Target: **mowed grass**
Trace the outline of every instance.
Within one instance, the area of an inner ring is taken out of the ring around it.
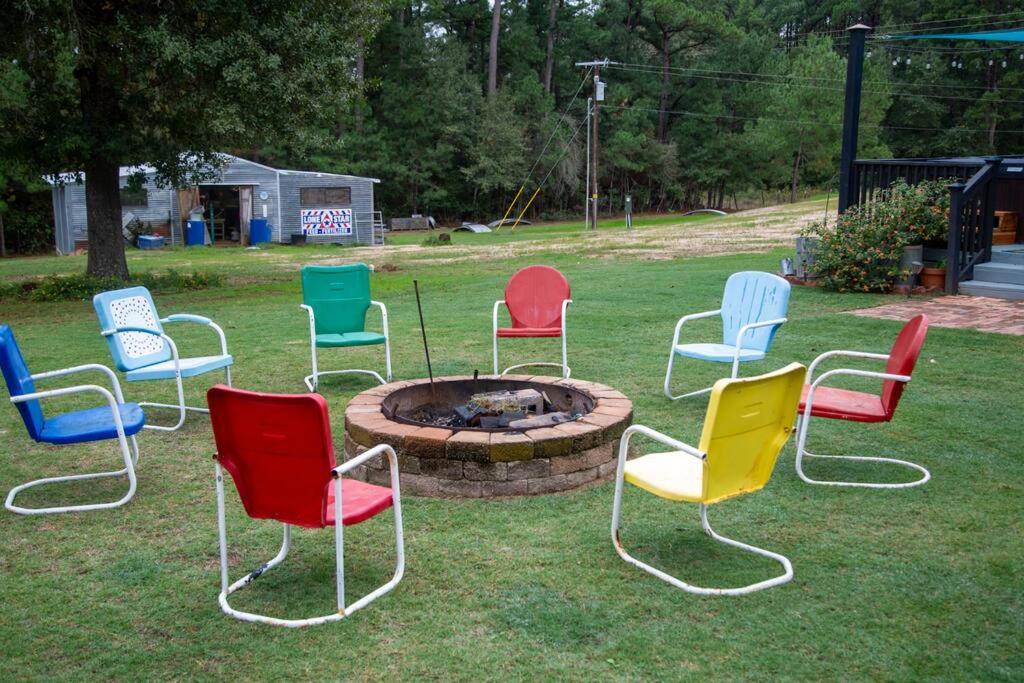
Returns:
[[[395,591],[340,623],[294,631],[240,622],[220,613],[211,431],[207,418],[193,415],[179,433],[142,433],[138,492],[130,505],[111,511],[39,517],[0,513],[1,679],[267,679],[302,678],[470,680],[603,679],[1019,679],[1024,676],[1022,590],[1022,464],[1020,368],[1024,341],[1018,337],[934,328],[893,423],[878,426],[822,422],[812,431],[812,451],[894,455],[920,462],[934,473],[926,486],[898,492],[805,486],[795,475],[791,440],[764,491],[716,505],[709,513],[718,532],[789,555],[797,576],[785,586],[743,597],[703,597],[684,593],[620,561],[609,540],[612,483],[562,495],[496,500],[404,499],[408,572]],[[425,266],[399,260],[399,271],[373,274],[374,296],[389,306],[396,379],[426,375],[412,283],[419,280],[435,375],[490,371],[490,310],[513,270],[536,261],[559,267],[573,283],[569,351],[574,376],[613,385],[635,401],[635,420],[692,443],[697,441],[707,400],[668,401],[660,394],[668,343],[678,316],[717,307],[726,277],[740,269],[774,270],[784,252],[756,255],[657,261],[582,259],[561,251],[518,259]],[[298,393],[309,370],[308,333],[296,270],[256,268],[244,250],[210,250],[206,266],[235,276],[221,289],[157,297],[161,313],[190,312],[210,316],[225,328],[234,357],[236,387]],[[622,538],[634,554],[696,584],[733,587],[775,575],[777,564],[713,542],[701,533],[695,505],[662,501],[628,486]],[[789,317],[767,361],[743,366],[747,376],[837,348],[886,351],[900,324],[844,314],[885,297],[832,294],[811,288],[794,288]],[[295,618],[331,613],[333,606],[333,535],[327,530],[299,530],[287,561],[232,599],[235,607]],[[1,303],[0,320],[13,326],[33,371],[110,360],[89,301],[47,304]],[[13,406],[0,409],[0,490],[36,477],[116,468],[116,454],[109,444],[52,448],[29,440]],[[347,582],[350,600],[386,580],[392,565],[391,517],[388,513],[346,531]],[[236,578],[274,556],[280,543],[280,525],[247,519],[229,483],[228,518],[232,574]],[[35,505],[117,498],[126,484],[114,480],[51,487],[18,500]],[[345,402],[370,384],[353,376],[323,382],[340,452]],[[502,360],[555,359],[555,339],[503,343]],[[383,367],[380,349],[323,352],[323,367]],[[727,367],[683,361],[676,386],[705,386],[726,372]],[[184,353],[214,351],[214,336],[196,325],[171,329]],[[903,472],[812,464],[815,475],[897,480]],[[172,399],[170,383],[126,385],[129,400]],[[200,403],[211,377],[187,381],[188,400]],[[690,338],[716,338],[715,324],[695,322]],[[45,269],[67,268],[60,259],[32,259]],[[87,404],[71,399],[47,405],[53,411]],[[172,416],[151,411],[150,421],[166,423]]]

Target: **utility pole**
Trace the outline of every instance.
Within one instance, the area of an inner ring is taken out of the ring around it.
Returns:
[[[592,140],[591,129],[591,116],[593,104],[593,98],[588,98],[587,103],[586,119],[587,127],[586,132],[587,136],[586,149],[586,177],[584,198],[585,212],[585,226],[589,228],[590,220],[590,195],[591,191],[590,187],[591,173],[591,144]]]
[[[594,72],[593,107],[590,117],[590,123],[592,130],[592,139],[588,137],[590,151],[588,172],[589,178],[588,186],[589,200],[589,229],[597,230],[598,185],[599,151],[599,107],[604,98],[605,83],[600,80],[600,67],[618,63],[605,59],[586,62],[576,62],[576,67],[592,67]]]
[[[872,29],[864,24],[857,24],[846,29],[851,37],[847,60],[847,68],[839,177],[838,213],[843,214],[855,199],[851,196],[853,169],[857,148],[866,34]]]

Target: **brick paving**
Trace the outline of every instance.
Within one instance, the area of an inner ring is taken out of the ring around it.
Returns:
[[[1024,336],[1024,301],[1013,301],[984,297],[957,295],[939,297],[931,299],[908,299],[871,308],[849,311],[854,315],[901,321],[906,321],[922,312],[928,316],[933,326],[974,330]]]

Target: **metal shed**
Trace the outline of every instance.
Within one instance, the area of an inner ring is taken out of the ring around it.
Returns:
[[[379,179],[329,173],[278,169],[231,155],[221,154],[228,161],[215,179],[184,188],[159,187],[155,181],[155,168],[144,166],[121,168],[122,208],[125,219],[136,218],[175,245],[183,245],[188,211],[201,203],[215,244],[247,244],[251,218],[266,218],[270,224],[272,241],[290,243],[295,235],[303,235],[308,242],[373,245],[383,243],[383,220],[374,205],[374,186]],[[88,237],[84,174],[68,173],[51,179],[56,246],[58,253],[65,254],[86,246]],[[128,177],[137,172],[143,172],[145,181],[141,192],[129,192],[126,188]]]

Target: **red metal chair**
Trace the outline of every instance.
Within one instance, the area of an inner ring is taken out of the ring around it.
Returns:
[[[383,443],[340,465],[336,465],[326,401],[318,394],[280,395],[244,391],[217,384],[206,393],[217,447],[215,461],[221,576],[220,606],[224,612],[238,619],[292,627],[298,627],[340,620],[393,589],[404,573],[404,549],[397,459],[392,447]],[[289,551],[291,525],[309,528],[335,527],[337,612],[319,617],[289,620],[236,610],[229,606],[227,597],[282,562]],[[363,522],[390,507],[394,509],[396,536],[396,568],[392,579],[348,606],[344,594],[343,527]],[[283,524],[283,542],[279,553],[271,560],[229,585],[222,467],[230,473],[247,514],[252,518],[277,520]],[[390,464],[391,488],[381,487],[341,477],[346,471],[384,453]]]
[[[569,377],[571,372],[567,362],[566,335],[566,313],[568,304],[572,303],[569,281],[556,269],[548,266],[529,266],[515,273],[506,286],[505,299],[495,302],[493,310],[493,354],[494,374],[498,375],[498,338],[537,338],[560,337],[562,341],[562,363],[534,362],[510,366],[499,374],[505,374],[514,369],[530,366],[560,367],[565,378]],[[502,304],[508,308],[511,319],[511,327],[498,328],[498,310]]]
[[[828,455],[813,454],[806,450],[806,439],[811,417],[827,418],[866,423],[877,423],[891,421],[906,385],[910,380],[928,330],[928,318],[924,315],[919,315],[906,323],[897,337],[890,354],[882,354],[837,350],[820,354],[809,367],[808,379],[799,408],[796,468],[798,475],[806,482],[814,484],[876,488],[905,488],[923,484],[930,479],[930,472],[920,465],[902,460],[880,457]],[[904,483],[881,483],[825,481],[810,478],[803,471],[803,457],[890,463],[907,467],[923,473],[919,479]],[[818,365],[825,360],[837,356],[873,359],[886,361],[885,372],[875,372],[846,368],[830,370],[813,379]],[[881,395],[822,386],[826,380],[841,375],[875,378],[883,380]]]

